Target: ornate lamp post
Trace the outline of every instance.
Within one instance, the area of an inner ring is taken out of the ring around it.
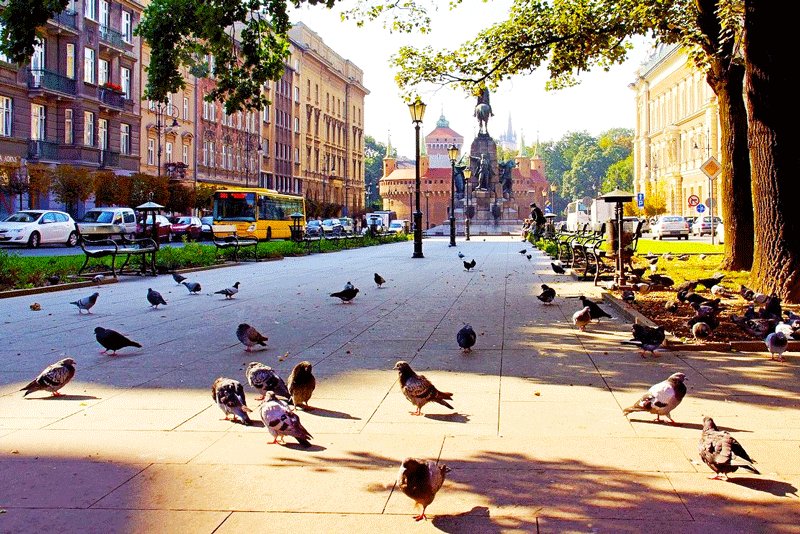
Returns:
[[[471,207],[471,168],[469,165],[464,171],[465,181],[466,200],[465,217],[465,240],[470,242],[470,229]]]
[[[179,113],[177,107],[167,102],[152,103],[151,111],[154,113],[156,120],[155,126],[157,139],[157,165],[158,167],[157,174],[160,178],[162,172],[161,165],[162,148],[161,135],[162,129],[167,128],[165,121],[169,118],[173,118],[170,127],[174,128],[180,126],[177,119]]]
[[[411,258],[424,258],[422,247],[422,214],[420,210],[420,127],[423,119],[426,106],[417,95],[415,100],[409,106],[410,115],[415,126],[416,149],[415,158],[415,190],[416,210],[414,213],[414,250]]]
[[[450,215],[449,219],[450,227],[450,238],[449,247],[456,247],[456,228],[454,208],[455,188],[455,164],[459,154],[459,150],[457,146],[453,144],[448,149],[448,156],[451,162],[451,184],[450,207]]]
[[[553,183],[553,184],[550,185],[551,199],[550,203],[551,205],[551,213],[555,213],[554,198],[555,193],[557,189],[557,185]]]

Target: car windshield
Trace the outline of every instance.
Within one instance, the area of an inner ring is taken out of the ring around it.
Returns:
[[[390,227],[393,228],[398,227],[402,227],[402,223],[395,221],[394,221],[390,223]]]
[[[86,212],[81,220],[82,222],[93,223],[112,223],[114,214],[110,211],[105,211],[91,210]]]
[[[5,222],[11,222],[30,223],[36,221],[40,214],[36,213],[28,212],[19,212],[8,216],[5,220]]]
[[[182,217],[178,218],[175,224],[185,225],[189,225],[193,223],[192,222],[191,217]]]
[[[674,217],[663,217],[662,220],[664,222],[684,222],[684,221],[683,217],[676,216]]]

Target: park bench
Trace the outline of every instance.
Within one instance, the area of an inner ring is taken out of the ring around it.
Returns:
[[[83,271],[88,267],[90,260],[111,257],[111,270],[102,274],[109,274],[116,278],[118,274],[141,274],[156,275],[156,256],[159,246],[152,238],[131,239],[123,236],[119,241],[111,238],[91,239],[81,236],[78,242],[85,256],[84,263],[78,271],[78,276],[82,275]],[[126,270],[132,258],[140,258],[140,267],[136,270]],[[122,264],[117,268],[116,264],[117,258],[125,256]]]
[[[238,236],[236,225],[223,225],[215,224],[211,225],[212,241],[218,252],[226,250],[232,250],[234,261],[239,262],[239,252],[243,249],[252,248],[255,260],[258,261],[257,247],[258,243],[258,239],[254,236],[244,235],[246,236]]]

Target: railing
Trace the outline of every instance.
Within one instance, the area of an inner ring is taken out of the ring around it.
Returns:
[[[100,167],[115,167],[119,166],[119,159],[120,153],[109,150],[101,150],[99,153],[99,161]]]
[[[43,140],[35,140],[31,139],[29,142],[28,159],[49,160],[59,160],[59,150],[60,144],[55,142]]]
[[[98,88],[98,95],[100,100],[105,104],[111,107],[119,109],[123,109],[126,99],[124,94],[115,91],[110,89],[102,88]]]
[[[76,81],[58,73],[44,69],[29,69],[28,86],[29,89],[41,89],[59,92],[66,94],[76,94]]]
[[[100,40],[112,45],[113,46],[120,49],[124,49],[126,44],[122,37],[121,33],[109,27],[104,25],[100,25],[99,32]]]
[[[67,9],[66,9],[54,15],[51,19],[60,25],[68,27],[77,30],[77,20],[76,22],[77,12]]]

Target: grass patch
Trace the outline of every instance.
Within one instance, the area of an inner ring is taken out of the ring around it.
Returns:
[[[661,254],[668,252],[675,254],[701,254],[699,253],[711,254],[715,253],[722,254],[724,250],[724,245],[712,245],[709,243],[702,243],[685,240],[664,240],[644,239],[640,238],[637,247],[637,255],[643,255],[649,253]]]
[[[674,280],[676,286],[687,280],[695,280],[709,277],[718,272],[726,274],[720,285],[734,291],[738,291],[740,285],[747,283],[750,273],[749,271],[730,271],[719,269],[723,259],[723,255],[708,255],[701,259],[700,254],[696,254],[685,261],[674,259],[670,261],[660,258],[657,264],[659,274],[667,275]],[[637,254],[634,258],[634,267],[645,267],[649,265],[646,259],[641,257],[648,252],[643,252],[640,239]],[[670,252],[674,255],[679,251],[673,248]],[[647,270],[645,276],[646,278],[651,271]],[[714,245],[720,247],[722,245]]]

